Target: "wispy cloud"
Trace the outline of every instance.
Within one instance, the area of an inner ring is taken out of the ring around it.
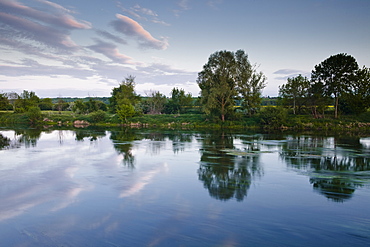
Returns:
[[[272,74],[279,75],[274,79],[281,80],[287,80],[289,78],[297,76],[300,74],[303,76],[310,77],[310,72],[300,70],[290,69],[281,69],[276,71]]]
[[[26,44],[31,44],[35,42],[39,42],[38,46],[43,46],[50,47],[55,49],[72,50],[78,47],[70,38],[70,31],[76,29],[87,29],[91,28],[91,24],[84,21],[78,21],[68,13],[68,10],[59,5],[46,1],[39,1],[48,5],[44,7],[51,7],[49,14],[47,10],[43,12],[38,10],[21,4],[16,1],[2,0],[0,3],[0,24],[2,24],[0,28],[0,33],[5,42],[0,44],[5,45],[17,43],[16,41]]]
[[[168,43],[166,39],[162,38],[161,40],[155,38],[139,24],[139,23],[128,17],[120,14],[116,14],[117,20],[116,20],[111,23],[115,30],[125,35],[137,38],[138,40],[139,45],[144,48],[150,48],[162,50],[166,49],[168,47]]]
[[[123,44],[127,44],[127,41],[120,37],[110,33],[110,32],[103,30],[96,30],[96,33],[101,36],[117,43]]]
[[[178,6],[183,10],[188,10],[190,9],[189,4],[189,0],[181,0],[178,2]]]
[[[104,55],[112,60],[112,61],[120,63],[128,64],[132,63],[132,58],[120,53],[118,49],[114,44],[99,40],[100,39],[96,39],[96,44],[94,45],[88,46],[88,48],[96,52]]]
[[[139,5],[137,4],[132,8],[136,11],[134,12],[138,12],[149,16],[156,16],[154,17],[158,16],[154,11],[146,8],[143,8]]]
[[[161,19],[160,21],[158,14],[154,11],[150,9],[139,6],[141,5],[136,4],[135,6],[128,9],[123,7],[121,3],[119,1],[118,6],[122,11],[135,18],[141,20],[143,20],[162,25],[166,26],[170,26],[171,25]]]

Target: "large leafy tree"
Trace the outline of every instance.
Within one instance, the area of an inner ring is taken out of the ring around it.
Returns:
[[[311,76],[311,80],[315,83],[322,83],[325,94],[334,98],[335,110],[335,118],[338,118],[338,110],[339,100],[346,92],[350,92],[356,79],[356,72],[359,68],[355,58],[350,55],[343,53],[335,55],[331,56],[316,66],[312,72]]]
[[[341,111],[348,113],[353,113],[358,114],[366,111],[370,106],[370,69],[364,66],[364,67],[356,72],[356,78],[352,86],[352,90],[343,95],[343,100],[339,103]]]
[[[262,100],[261,96],[263,88],[266,86],[265,82],[266,78],[262,72],[257,72],[256,65],[251,64],[248,59],[248,55],[242,50],[238,50],[235,54],[236,64],[236,77],[237,91],[240,97],[238,97],[241,101],[241,105],[243,108],[250,116],[257,112],[261,105]]]
[[[250,64],[247,54],[242,50],[238,50],[237,52],[225,51],[219,51],[212,54],[209,58],[207,63],[203,66],[203,70],[198,75],[197,82],[201,90],[201,103],[206,114],[212,114],[220,116],[222,121],[225,121],[226,117],[232,113],[235,105],[235,100],[240,99],[244,102],[243,105],[246,111],[250,111],[256,105],[252,103],[260,103],[260,94],[264,84],[265,78],[262,73],[257,73],[255,67]]]
[[[298,76],[290,78],[287,79],[287,83],[280,86],[279,87],[279,95],[282,99],[283,105],[292,105],[293,107],[293,113],[295,114],[300,111],[301,107],[307,102],[308,91],[310,86],[310,82],[307,77],[303,77],[300,73]]]

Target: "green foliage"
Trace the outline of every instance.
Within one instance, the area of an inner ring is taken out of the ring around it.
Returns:
[[[325,60],[318,65],[316,65],[314,70],[312,71],[311,78],[314,83],[322,84],[322,88],[325,95],[334,98],[335,103],[335,118],[339,117],[338,116],[338,112],[339,100],[344,94],[349,92],[352,90],[354,83],[356,79],[356,72],[359,68],[355,58],[346,54],[342,53],[340,54],[334,55]]]
[[[140,102],[140,96],[136,95],[135,90],[134,92],[135,82],[135,77],[131,76],[128,76],[121,83],[118,88],[113,88],[111,95],[113,95],[109,98],[110,104],[109,106],[112,113],[116,113],[117,107],[120,101],[124,100],[128,100],[133,106]]]
[[[268,128],[278,128],[282,126],[286,122],[287,118],[287,113],[285,109],[280,107],[264,107],[259,114],[260,118],[260,124]]]
[[[0,110],[8,110],[9,108],[9,101],[6,95],[7,94],[0,94]]]
[[[356,79],[353,83],[350,91],[346,92],[343,96],[343,100],[339,103],[339,107],[342,112],[346,114],[360,114],[366,111],[370,106],[370,69],[368,68],[364,67],[358,70],[356,74]]]
[[[287,83],[282,85],[283,86],[279,86],[279,97],[281,97],[281,102],[283,106],[292,106],[293,110],[293,114],[300,113],[302,108],[304,104],[307,104],[308,96],[308,92],[310,85],[310,83],[307,77],[303,77],[302,75],[298,75],[297,77],[288,78]]]
[[[187,95],[183,89],[173,88],[171,92],[171,98],[165,105],[164,113],[169,114],[184,113],[188,110],[192,108],[193,103],[193,99],[191,94],[189,92]]]
[[[146,113],[151,114],[159,114],[163,113],[165,106],[165,105],[167,101],[166,96],[162,94],[158,91],[154,91],[149,93],[149,97],[144,101],[144,108],[146,108]]]
[[[120,101],[116,108],[117,115],[118,115],[122,122],[126,122],[128,117],[131,117],[135,115],[135,109],[131,103],[127,100],[129,99],[124,99]]]
[[[247,54],[242,50],[238,50],[236,53],[228,51],[219,51],[212,54],[209,58],[208,62],[203,66],[203,70],[198,75],[197,82],[201,90],[201,102],[203,110],[206,114],[219,115],[222,121],[234,113],[235,100],[239,99],[242,100],[242,105],[245,111],[251,115],[257,111],[261,101],[260,99],[261,91],[264,87],[265,78],[262,73],[257,73],[255,67],[250,64]]]
[[[38,105],[41,110],[51,110],[53,109],[53,105],[52,100],[51,98],[43,98],[42,100],[41,98]]]
[[[87,109],[87,108],[83,101],[81,99],[79,100],[75,100],[77,101],[73,102],[72,109],[72,111],[78,114],[86,114],[88,112]]]
[[[40,100],[38,96],[33,92],[31,90],[31,92],[24,90],[21,94],[15,101],[15,112],[19,112],[18,113],[29,111],[28,110],[33,107],[38,107],[38,104]]]
[[[89,119],[91,123],[96,123],[103,122],[105,121],[107,117],[107,113],[102,110],[98,110],[98,111],[93,112],[89,114]]]
[[[39,107],[30,107],[27,112],[27,114],[29,121],[32,125],[36,124],[42,121],[42,116],[41,111]]]

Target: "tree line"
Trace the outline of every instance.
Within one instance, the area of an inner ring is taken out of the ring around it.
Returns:
[[[286,84],[280,85],[279,90],[280,104],[287,108],[291,108],[294,114],[298,114],[311,113],[314,118],[318,118],[323,117],[329,105],[334,105],[334,117],[338,118],[340,114],[359,114],[367,111],[370,106],[370,69],[365,67],[360,68],[355,58],[345,53],[335,55],[331,56],[319,64],[315,66],[311,73],[311,79],[300,75],[294,77],[288,78]]]
[[[207,62],[203,67],[202,71],[198,73],[197,82],[200,89],[200,97],[194,97],[180,88],[173,88],[169,98],[158,91],[148,91],[145,96],[138,95],[135,91],[135,77],[131,75],[127,76],[118,86],[112,89],[108,104],[102,101],[92,97],[85,99],[78,99],[72,102],[67,102],[60,98],[54,102],[49,98],[40,99],[35,93],[24,90],[20,95],[13,92],[0,94],[0,110],[12,110],[16,113],[32,112],[39,115],[41,110],[72,111],[78,114],[89,114],[95,112],[110,112],[117,115],[124,123],[131,117],[146,114],[165,114],[204,113],[211,119],[223,122],[227,120],[232,120],[251,117],[258,114],[273,118],[280,114],[277,107],[266,107],[261,112],[262,100],[262,91],[266,85],[266,76],[258,70],[258,66],[250,62],[247,55],[242,49],[235,52],[223,50],[211,54]],[[366,111],[370,106],[370,69],[365,67],[359,68],[356,59],[349,55],[342,53],[330,57],[314,67],[310,79],[301,75],[289,78],[285,84],[279,86],[278,106],[291,109],[293,114],[311,114],[316,118],[323,117],[329,105],[334,105],[334,117],[338,119],[339,113],[352,114],[358,114]],[[264,98],[264,105],[275,105],[276,99]]]

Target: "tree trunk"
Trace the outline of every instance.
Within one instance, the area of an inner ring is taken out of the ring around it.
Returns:
[[[338,118],[338,109],[339,97],[336,96],[335,99],[335,118]]]

